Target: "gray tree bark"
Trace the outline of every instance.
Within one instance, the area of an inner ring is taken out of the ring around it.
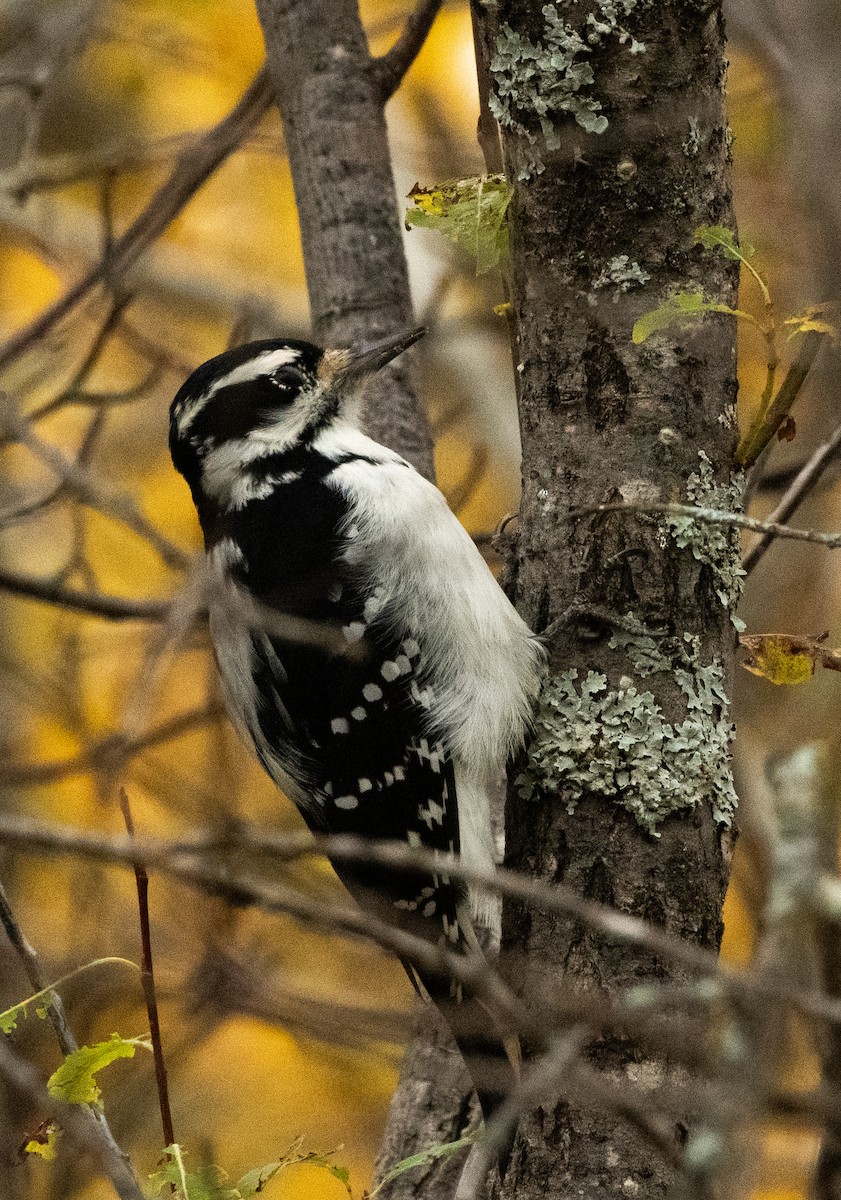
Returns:
[[[411,327],[413,314],[384,114],[387,90],[376,62],[370,55],[356,0],[336,0],[315,6],[309,0],[256,0],[265,36],[269,68],[276,89],[296,196],[315,336],[324,344],[339,345],[370,341]],[[432,445],[428,427],[417,400],[409,353],[403,355],[380,374],[368,404],[367,427],[372,436],[402,453],[430,478],[433,474]]]
[[[523,485],[518,540],[509,560],[511,589],[519,609],[537,632],[560,624],[552,640],[551,677],[521,784],[509,796],[507,863],[539,878],[572,884],[581,894],[643,918],[703,947],[719,946],[729,836],[721,821],[732,816],[726,693],[735,641],[731,616],[738,593],[736,539],[626,514],[567,516],[602,502],[682,499],[731,506],[739,488],[733,472],[736,332],[726,317],[658,337],[638,348],[630,340],[634,320],[672,289],[698,288],[733,303],[737,278],[732,264],[693,245],[693,230],[702,223],[732,226],[728,137],[723,101],[724,37],[720,5],[674,0],[656,5],[569,4],[555,7],[580,30],[591,32],[586,60],[595,80],[573,98],[600,105],[577,113],[580,122],[606,124],[597,136],[554,114],[551,152],[546,151],[532,102],[544,99],[522,74],[524,46],[545,46],[554,33],[543,5],[503,0],[481,17],[490,50],[508,179],[517,180],[511,215],[512,296],[515,309],[523,459]],[[552,1098],[525,1118],[501,1195],[520,1199],[571,1194],[665,1195],[674,1181],[674,1167],[653,1152],[644,1134],[617,1114],[589,1109],[578,1099]],[[505,909],[503,949],[510,963],[603,995],[641,980],[680,978],[671,963],[510,904]],[[618,1033],[592,1041],[586,1059],[614,1080],[635,1081],[656,1110],[659,1091],[679,1078],[669,1064]],[[692,1110],[687,1103],[671,1120],[676,1150],[685,1142]],[[654,634],[621,631],[629,615]],[[698,705],[699,694],[714,676],[715,695]],[[717,757],[719,769],[697,769],[704,756]],[[670,731],[655,749],[664,722]]]
[[[668,289],[699,287],[727,304],[735,300],[735,265],[692,244],[698,224],[731,224],[728,135],[723,110],[724,41],[719,1],[561,0],[499,0],[474,12],[491,69],[493,106],[503,124],[504,163],[516,190],[510,212],[512,297],[523,446],[523,496],[518,535],[509,560],[509,588],[531,627],[551,634],[551,676],[532,745],[508,804],[509,863],[539,878],[570,883],[583,894],[644,918],[704,947],[719,945],[733,794],[729,775],[727,690],[735,641],[731,617],[738,591],[735,537],[666,517],[580,513],[603,502],[688,501],[729,508],[739,494],[731,463],[735,440],[735,329],[719,315],[634,347],[630,336],[635,317],[657,305]],[[316,332],[327,342],[357,339],[405,327],[411,315],[385,136],[381,82],[370,61],[354,4],[344,0],[314,9],[306,0],[258,0],[293,169]],[[666,1194],[676,1169],[653,1153],[640,1128],[569,1097],[551,1098],[525,1117],[501,1194],[506,1197]],[[511,904],[505,909],[504,948],[510,976],[525,992],[541,978],[609,994],[642,979],[680,979],[672,963]],[[442,1036],[409,1054],[386,1138],[391,1163],[424,1145],[458,1137],[468,1118],[463,1076]],[[682,1079],[671,1063],[617,1033],[591,1041],[587,1061],[614,1081],[635,1083],[656,1108],[656,1086]],[[371,429],[429,471],[429,445],[408,378],[387,380],[389,405],[374,412]],[[455,1163],[401,1176],[387,1197],[450,1195]],[[668,1114],[676,1149],[684,1142],[692,1111],[688,1102]]]

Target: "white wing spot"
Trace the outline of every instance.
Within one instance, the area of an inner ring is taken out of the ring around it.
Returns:
[[[351,710],[351,716],[354,720],[359,721],[365,720],[367,716],[365,708],[361,706],[358,706]]]
[[[363,777],[358,779],[358,787],[360,794],[372,790],[373,786],[370,779]]]
[[[323,790],[326,796],[333,796],[333,785],[332,781],[329,781],[324,784]]]
[[[363,688],[363,696],[366,701],[371,702],[375,702],[381,700],[383,695],[382,689],[376,684],[372,683],[368,683]]]
[[[383,606],[383,601],[381,592],[377,591],[370,596],[365,602],[363,609],[363,616],[367,622],[377,615],[381,610]]]
[[[342,631],[344,637],[347,642],[352,644],[361,640],[365,633],[366,629],[366,625],[361,622],[351,622],[348,626],[343,626]]]
[[[390,660],[386,660],[382,665],[381,670],[382,677],[388,682],[394,681],[399,676],[400,671],[396,663]]]
[[[408,674],[413,670],[409,659],[406,655],[402,654],[397,657],[395,664],[398,670],[399,674]]]
[[[400,781],[405,781],[405,771],[403,767],[399,765],[394,767],[394,776],[395,780]]]
[[[386,786],[391,786],[394,782],[394,777],[393,773],[389,771],[384,771],[384,781]]]
[[[435,914],[437,905],[435,900],[429,900],[423,907],[422,912],[424,917],[430,917]]]
[[[414,658],[420,654],[420,647],[416,640],[410,638],[404,640],[401,645],[402,649],[409,658]]]
[[[352,795],[346,795],[335,798],[334,803],[337,808],[345,810],[351,810],[358,807],[359,801],[357,797]]]
[[[335,734],[347,734],[350,730],[350,726],[348,720],[343,717],[339,717],[331,719],[331,731]]]

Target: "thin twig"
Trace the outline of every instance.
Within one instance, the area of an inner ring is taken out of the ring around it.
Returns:
[[[630,515],[661,514],[690,517],[704,524],[727,525],[767,534],[771,537],[778,537],[804,541],[825,546],[830,549],[841,549],[841,533],[823,533],[768,521],[764,521],[728,511],[674,503],[606,503],[586,508],[571,510],[567,515],[567,520],[574,520],[593,514],[612,512],[624,512]]]
[[[315,902],[310,907],[305,897],[291,898],[287,889],[275,890],[254,877],[237,875],[221,864],[206,861],[214,856],[228,856],[243,850],[270,855],[274,864],[320,853],[335,861],[368,864],[394,871],[433,871],[578,921],[617,941],[640,946],[709,977],[717,977],[731,992],[750,994],[768,985],[720,961],[717,955],[630,914],[582,897],[573,888],[560,884],[547,885],[505,868],[489,871],[467,866],[456,857],[439,854],[397,842],[381,842],[347,835],[271,834],[238,824],[202,831],[176,841],[146,839],[135,841],[67,827],[56,827],[0,811],[0,841],[32,853],[71,854],[129,868],[139,861],[201,889],[251,903],[271,911],[285,911],[310,924],[324,918],[328,925],[381,943],[382,928],[389,930],[384,946],[413,957],[405,948],[418,940],[379,921],[366,932],[369,917]],[[775,995],[786,997],[804,1013],[841,1024],[841,1003],[785,986],[785,981],[775,980]],[[443,961],[437,954],[425,955],[420,965],[439,971]],[[463,971],[452,977],[463,981]]]
[[[105,319],[101,324],[93,341],[85,357],[70,380],[60,393],[34,411],[28,414],[28,421],[33,422],[38,421],[58,410],[80,394],[97,364],[112,335],[121,323],[122,317],[132,298],[128,293],[123,293],[115,298]]]
[[[267,72],[263,67],[232,111],[193,145],[189,146],[179,158],[171,174],[124,234],[115,242],[108,262],[100,260],[86,275],[28,325],[10,338],[0,349],[0,369],[5,368],[47,334],[91,293],[97,285],[106,280],[112,281],[125,274],[144,252],[164,231],[206,180],[252,131],[270,106],[273,95]]]
[[[769,443],[787,416],[814,363],[823,342],[828,335],[822,332],[809,331],[803,335],[798,355],[789,368],[784,379],[772,401],[761,406],[749,429],[736,451],[737,461],[745,468],[752,466],[757,460],[764,447]],[[773,384],[773,369],[769,364],[769,376]]]
[[[418,0],[416,8],[408,18],[398,39],[385,55],[374,59],[371,66],[376,76],[383,101],[387,101],[396,91],[424,44],[442,4],[442,0]]]
[[[105,1118],[101,1114],[98,1120],[89,1106],[65,1104],[53,1098],[44,1085],[36,1069],[14,1052],[7,1039],[0,1037],[0,1076],[24,1099],[38,1110],[57,1122],[78,1148],[90,1152],[104,1174],[109,1177],[120,1200],[144,1200],[143,1193],[135,1177],[128,1159],[116,1143],[104,1136]]]
[[[142,1200],[142,1195],[128,1158],[118,1145],[103,1113],[93,1106],[84,1106],[85,1120],[91,1142],[99,1146],[99,1157],[107,1167],[108,1173],[121,1200]],[[15,917],[4,888],[0,885],[0,921],[21,963],[32,988],[37,992],[46,990],[48,985],[41,971],[37,953],[27,939]],[[60,996],[51,991],[47,1005],[47,1013],[63,1055],[67,1056],[78,1050],[78,1044],[69,1026]]]
[[[460,1178],[454,1200],[482,1200],[490,1171],[505,1151],[510,1150],[517,1127],[524,1114],[535,1109],[538,1105],[556,1099],[565,1080],[590,1039],[590,1030],[583,1026],[575,1025],[569,1030],[552,1039],[545,1054],[530,1066],[524,1077],[518,1080],[486,1125],[483,1136],[471,1151]]]
[[[37,786],[96,770],[113,771],[115,762],[123,763],[142,752],[188,734],[221,716],[222,709],[216,705],[208,705],[185,712],[131,739],[112,734],[97,741],[84,752],[66,759],[43,763],[0,763],[0,786]]]
[[[169,1097],[167,1073],[161,1038],[159,1015],[155,984],[148,900],[149,880],[145,865],[138,860],[134,866],[138,903],[141,938],[141,980],[147,1009],[154,1059],[156,1084],[165,1148],[176,1143]],[[120,788],[119,802],[129,840],[135,843],[135,832],[128,795],[125,788]]]
[[[768,524],[785,523],[814,488],[824,471],[841,450],[841,425],[839,425],[827,441],[817,448],[811,457],[795,477],[767,519]],[[770,532],[765,532],[750,549],[743,560],[743,568],[747,574],[754,569],[770,546],[774,535]]]
[[[174,570],[184,570],[189,562],[189,556],[162,534],[158,528],[147,519],[130,496],[109,486],[82,464],[70,460],[53,445],[38,436],[26,419],[15,412],[7,400],[0,416],[0,430],[4,436],[17,441],[48,467],[79,500],[103,515],[126,526],[153,548],[165,564]]]
[[[173,158],[201,136],[189,132],[145,140],[131,139],[98,146],[88,153],[59,153],[38,158],[33,162],[0,173],[0,190],[5,191],[19,201],[26,199],[33,193],[63,188],[105,174],[117,174],[141,170]]]
[[[21,575],[4,569],[0,566],[0,591],[42,602],[72,611],[116,621],[163,621],[170,606],[170,601],[142,601],[68,588],[52,580]]]

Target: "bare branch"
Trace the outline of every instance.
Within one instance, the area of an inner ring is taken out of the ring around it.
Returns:
[[[128,1159],[115,1140],[104,1114],[92,1105],[81,1108],[84,1115],[80,1124],[88,1141],[96,1148],[97,1153],[122,1200],[143,1200]],[[30,984],[36,992],[45,991],[48,985],[41,972],[37,953],[26,938],[14,915],[4,889],[0,883],[0,921],[22,964]],[[62,1052],[66,1056],[78,1050],[78,1044],[68,1024],[61,999],[54,991],[48,996],[47,1013]],[[0,1070],[12,1065],[0,1058]]]
[[[151,243],[159,237],[206,180],[252,131],[267,110],[272,100],[272,91],[267,72],[262,69],[232,112],[183,153],[170,176],[124,234],[116,240],[107,261],[101,260],[78,282],[26,327],[11,337],[0,349],[0,369],[5,368],[49,332],[90,294],[98,284],[119,278],[133,265]]]
[[[24,764],[4,763],[0,766],[0,786],[37,786],[96,770],[114,770],[114,763],[123,763],[143,752],[190,733],[219,717],[223,711],[215,704],[185,712],[131,739],[115,735],[109,735],[92,744],[85,752],[69,758],[52,762]]]
[[[137,862],[134,868],[138,904],[142,951],[141,964],[141,979],[147,1010],[154,1058],[156,1083],[161,1119],[164,1146],[172,1146],[176,1141],[170,1104],[166,1064],[162,1044],[152,948],[148,898],[149,884],[148,874],[144,864]],[[130,842],[135,842],[135,829],[128,795],[125,789],[121,789],[119,803]]]
[[[737,513],[676,503],[648,504],[605,503],[582,509],[573,510],[566,516],[569,521],[593,514],[611,512],[625,512],[631,515],[648,514],[661,514],[690,517],[704,524],[727,525],[767,534],[771,537],[778,537],[804,541],[825,546],[830,549],[841,549],[841,534],[825,533],[793,527],[769,521],[763,521]]]
[[[395,93],[424,44],[442,4],[442,0],[418,0],[416,8],[408,18],[398,39],[387,53],[372,61],[372,69],[375,73],[379,84],[381,97],[385,102]]]
[[[347,911],[326,904],[307,910],[305,898],[299,896],[291,908],[283,909],[277,894],[252,877],[240,877],[209,860],[213,855],[228,857],[244,850],[270,855],[274,864],[320,853],[335,861],[372,864],[387,869],[447,872],[450,876],[556,914],[579,921],[618,942],[636,945],[680,963],[706,977],[715,977],[734,994],[760,992],[770,984],[720,961],[715,953],[692,944],[640,918],[580,896],[574,888],[559,884],[549,885],[504,868],[488,871],[468,866],[456,857],[438,854],[398,842],[382,842],[345,835],[316,836],[308,832],[271,834],[238,823],[201,831],[177,840],[149,839],[136,840],[37,822],[11,813],[0,813],[0,843],[19,847],[27,853],[70,854],[129,868],[140,862],[207,891],[221,886],[225,895],[272,911],[277,908],[312,924],[323,916],[328,926],[364,937],[366,917],[350,920]],[[820,994],[789,988],[783,979],[773,980],[773,995],[787,999],[805,1013],[841,1024],[841,1004]],[[402,954],[390,933],[383,943],[378,923],[370,938]],[[431,970],[441,970],[441,958],[419,960]]]
[[[736,460],[746,468],[755,464],[761,453],[785,420],[813,365],[822,344],[828,334],[809,331],[803,336],[797,357],[790,367],[776,395],[767,408],[762,407],[736,450]]]
[[[88,153],[66,153],[47,156],[0,174],[0,188],[19,200],[26,199],[31,193],[58,189],[105,174],[115,174],[139,170],[170,160],[187,148],[198,138],[190,132],[149,139],[126,139],[96,147]]]
[[[17,414],[7,402],[0,416],[0,430],[4,436],[22,444],[51,469],[60,479],[66,488],[72,491],[78,499],[108,517],[125,525],[141,538],[150,544],[164,562],[174,570],[185,570],[190,557],[161,533],[156,526],[145,517],[131,497],[105,484],[81,464],[70,461],[54,446],[37,435],[26,419]]]
[[[0,590],[76,612],[117,621],[163,621],[170,606],[167,601],[143,601],[83,591],[65,587],[55,581],[22,575],[0,568]]]
[[[819,446],[808,461],[804,464],[766,520],[769,525],[785,523],[814,488],[824,471],[841,450],[841,425],[839,425],[826,442]],[[743,568],[748,574],[756,567],[770,545],[775,535],[769,531],[765,531],[743,558]]]

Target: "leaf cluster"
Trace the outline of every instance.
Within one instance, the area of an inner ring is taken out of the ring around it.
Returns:
[[[767,357],[766,382],[750,426],[737,447],[736,458],[742,467],[751,467],[775,435],[790,441],[796,431],[790,410],[812,367],[821,344],[827,338],[835,342],[837,333],[830,305],[820,305],[785,319],[783,323],[789,330],[788,342],[799,336],[803,341],[781,384],[776,388],[776,377],[779,360],[778,340],[779,328],[768,284],[752,262],[756,249],[725,227],[704,225],[697,228],[694,235],[695,243],[709,250],[716,250],[729,260],[740,262],[752,276],[761,291],[765,312],[761,319],[748,312],[719,302],[698,289],[676,291],[667,296],[656,308],[643,314],[633,326],[632,341],[637,345],[679,323],[713,312],[732,316],[756,326],[765,340]]]
[[[503,175],[490,175],[442,183],[426,188],[416,184],[407,196],[416,207],[406,210],[406,225],[434,229],[475,260],[477,274],[482,274],[506,264],[508,253],[508,235],[507,212],[513,192]]]
[[[225,1170],[214,1164],[209,1164],[196,1171],[187,1170],[184,1163],[185,1151],[177,1144],[167,1147],[160,1169],[150,1176],[150,1197],[175,1195],[176,1200],[250,1200],[264,1190],[266,1186],[279,1172],[292,1166],[307,1165],[323,1168],[344,1185],[350,1196],[349,1171],[333,1161],[334,1151],[324,1153],[302,1150],[303,1138],[298,1138],[278,1160],[248,1171],[232,1184]]]

